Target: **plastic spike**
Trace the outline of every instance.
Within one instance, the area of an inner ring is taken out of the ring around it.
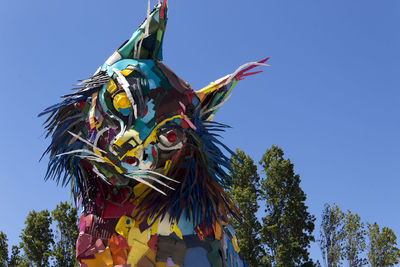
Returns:
[[[236,79],[238,80],[243,80],[244,78],[245,77],[257,74],[262,72],[264,71],[257,71],[255,72],[245,73],[238,76],[237,74]]]
[[[239,76],[245,72],[250,70],[256,67],[257,67],[257,65],[253,65],[253,66],[248,67],[240,71],[236,76],[236,77]],[[268,57],[262,60],[257,62],[258,63],[265,63],[268,59],[269,61],[270,57]]]
[[[160,11],[160,19],[164,19],[165,17],[165,13],[164,11],[166,6],[167,0],[163,0],[163,1]],[[160,0],[159,0],[159,4],[160,2]]]

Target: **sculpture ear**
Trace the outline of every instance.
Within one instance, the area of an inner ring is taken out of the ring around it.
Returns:
[[[155,8],[150,13],[150,8],[145,20],[133,34],[131,38],[124,43],[105,63],[110,66],[121,59],[150,59],[158,61],[162,61],[162,44],[167,21],[167,0],[159,1]]]
[[[230,96],[231,91],[238,81],[244,79],[244,77],[248,76],[262,72],[263,71],[250,72],[246,72],[260,65],[265,66],[270,66],[267,64],[263,64],[270,58],[267,58],[258,62],[253,62],[247,63],[239,67],[235,72],[224,77],[212,83],[206,87],[200,90],[195,92],[197,96],[200,100],[201,106],[200,118],[204,120],[212,120],[212,119],[219,108],[227,101]]]

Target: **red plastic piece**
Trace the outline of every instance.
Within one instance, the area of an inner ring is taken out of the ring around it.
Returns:
[[[170,143],[172,143],[176,142],[177,138],[177,135],[175,131],[171,131],[167,134],[167,138]]]

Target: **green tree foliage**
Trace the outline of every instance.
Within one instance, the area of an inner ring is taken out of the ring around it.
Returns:
[[[320,230],[320,236],[319,243],[322,253],[325,266],[332,267],[340,266],[340,262],[343,256],[343,240],[344,236],[343,229],[344,218],[344,214],[337,205],[330,206],[330,205],[326,203],[322,214],[322,220]]]
[[[283,159],[284,153],[280,147],[272,146],[263,156],[260,163],[267,178],[261,182],[261,196],[266,202],[266,216],[262,218],[263,224],[261,234],[262,242],[266,244],[270,253],[265,260],[268,265],[289,267],[292,266],[297,266],[309,261],[309,254],[307,250],[314,239],[313,234],[315,218],[307,210],[307,206],[305,205],[306,195],[300,187],[300,176],[294,173],[294,166],[289,159]]]
[[[372,267],[382,267],[393,266],[399,263],[400,255],[399,248],[396,247],[397,243],[397,238],[392,229],[383,226],[382,231],[376,222],[373,224],[368,224],[369,247],[369,251],[368,255],[369,261]]]
[[[12,247],[11,254],[10,258],[8,262],[8,266],[21,266],[22,262],[22,259],[20,255],[20,250],[18,246],[14,245]]]
[[[1,230],[0,232],[0,267],[7,266],[8,258],[8,246],[7,242],[8,240],[6,234],[4,234]]]
[[[75,243],[78,235],[77,216],[77,210],[70,205],[66,202],[61,202],[52,212],[52,216],[57,228],[55,238],[55,244],[53,247],[52,254],[55,260],[56,266],[65,267],[71,267],[76,266],[77,263],[75,257]]]
[[[257,172],[257,168],[253,160],[242,151],[237,149],[236,152],[237,158],[233,157],[231,159],[236,173],[231,173],[233,180],[233,185],[229,193],[241,213],[241,217],[239,221],[235,220],[230,221],[234,229],[235,229],[242,255],[249,266],[254,267],[258,266],[263,250],[261,246],[261,242],[259,236],[261,225],[255,215],[258,210],[259,206],[257,202],[259,194],[258,191],[260,178]]]
[[[366,246],[366,242],[365,237],[366,233],[364,224],[360,218],[357,214],[352,214],[350,210],[348,210],[344,217],[343,231],[344,239],[344,257],[348,262],[349,266],[356,267],[360,266],[364,266],[367,264],[367,260],[358,256],[365,250]]]
[[[321,267],[320,263],[318,262],[320,261],[314,262],[312,260],[308,260],[310,261],[305,262],[298,266],[303,267]]]
[[[28,215],[25,222],[25,226],[20,237],[22,241],[20,246],[24,249],[25,257],[29,263],[38,266],[49,266],[48,261],[51,254],[51,245],[54,243],[52,230],[50,228],[52,221],[50,214],[47,210],[37,212],[33,210]]]

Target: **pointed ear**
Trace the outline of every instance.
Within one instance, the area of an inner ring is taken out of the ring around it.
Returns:
[[[159,1],[155,8],[150,13],[150,6],[145,20],[133,34],[131,38],[124,43],[105,63],[109,66],[122,59],[150,59],[158,61],[162,61],[162,44],[167,21],[167,0],[163,0],[163,2]]]
[[[270,58],[267,58],[258,62],[253,62],[247,63],[239,67],[235,72],[224,77],[212,83],[206,87],[200,90],[195,92],[198,98],[200,99],[201,107],[200,117],[204,120],[212,120],[212,119],[219,108],[229,99],[231,91],[238,81],[244,79],[244,77],[248,76],[262,72],[263,71],[250,72],[246,72],[260,65],[265,66],[270,66],[264,63]]]

